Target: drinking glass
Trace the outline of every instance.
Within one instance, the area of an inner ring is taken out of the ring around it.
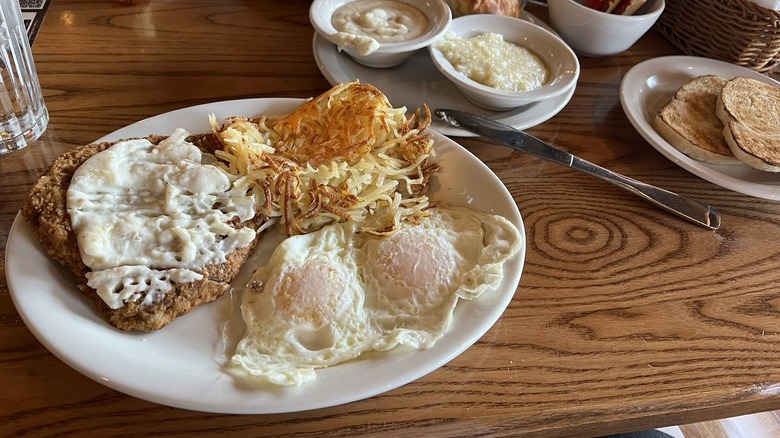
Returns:
[[[0,0],[0,155],[23,148],[36,139],[45,131],[49,119],[35,67],[26,30],[23,24],[20,6],[18,0]]]

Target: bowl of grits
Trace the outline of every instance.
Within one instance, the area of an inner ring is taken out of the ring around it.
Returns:
[[[452,20],[452,13],[445,0],[314,0],[310,8],[309,15],[312,25],[321,36],[337,46],[339,50],[346,53],[357,62],[370,67],[387,68],[401,64],[419,50],[428,46],[447,31]]]
[[[476,105],[490,110],[505,111],[559,96],[575,87],[581,68],[576,56],[570,47],[553,33],[537,25],[517,18],[495,15],[468,15],[453,19],[449,31],[430,46],[429,50],[433,63],[441,73],[455,85],[467,99]]]

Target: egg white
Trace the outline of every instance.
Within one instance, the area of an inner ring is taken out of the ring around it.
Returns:
[[[367,348],[365,344],[375,337],[364,310],[364,294],[356,274],[357,270],[351,248],[342,244],[354,234],[354,224],[342,224],[325,228],[319,232],[291,237],[283,241],[275,250],[268,264],[257,270],[250,285],[244,291],[241,306],[247,332],[238,345],[231,362],[254,379],[280,385],[299,385],[315,378],[314,369],[335,364],[357,357]]]
[[[454,310],[459,299],[472,300],[500,285],[503,277],[503,264],[521,248],[520,233],[512,223],[502,217],[459,207],[439,206],[428,210],[429,215],[418,224],[405,223],[387,238],[359,232],[359,225],[349,222],[328,226],[316,232],[288,238],[277,247],[268,263],[256,271],[253,280],[243,293],[242,315],[248,327],[231,360],[232,366],[251,380],[282,385],[299,385],[316,378],[315,369],[333,365],[356,358],[367,351],[385,351],[401,345],[419,349],[430,347],[445,334],[452,324]]]
[[[430,210],[430,215],[418,225],[405,223],[396,233],[385,239],[370,239],[356,255],[361,279],[364,283],[372,319],[381,326],[382,334],[373,348],[379,350],[388,350],[400,344],[416,348],[428,348],[444,335],[452,323],[453,311],[459,299],[474,300],[486,291],[497,289],[503,278],[503,263],[520,249],[520,235],[515,226],[505,218],[465,208],[441,206]]]

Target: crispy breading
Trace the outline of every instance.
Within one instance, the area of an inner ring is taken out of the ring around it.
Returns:
[[[224,263],[208,265],[197,271],[203,275],[203,279],[189,283],[180,283],[160,302],[144,306],[130,302],[115,310],[110,308],[87,283],[86,273],[90,270],[82,261],[76,237],[71,225],[71,220],[66,208],[67,192],[72,177],[77,168],[90,157],[114,144],[108,142],[77,147],[58,157],[34,184],[23,203],[21,212],[49,256],[69,269],[75,277],[78,289],[95,302],[98,308],[112,325],[123,330],[134,330],[149,331],[161,328],[176,318],[187,313],[196,307],[221,297],[228,289],[230,283],[255,246],[257,239],[249,246],[232,251]],[[207,153],[221,144],[212,134],[191,136],[187,139]],[[234,224],[238,227],[249,226],[257,229],[265,218],[259,215],[243,224]],[[161,136],[149,136],[149,140],[155,145],[167,137]]]

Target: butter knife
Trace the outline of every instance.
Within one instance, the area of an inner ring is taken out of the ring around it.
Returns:
[[[633,179],[596,165],[557,148],[527,133],[485,117],[458,110],[448,109],[437,109],[433,112],[444,121],[455,127],[461,128],[520,151],[567,166],[615,185],[653,204],[694,223],[713,230],[719,229],[721,223],[720,213],[710,206],[666,190]]]

